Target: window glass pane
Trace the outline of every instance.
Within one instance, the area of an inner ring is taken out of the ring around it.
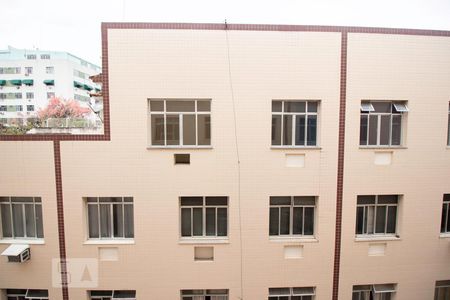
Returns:
[[[290,233],[290,228],[289,230],[290,224],[290,208],[288,207],[283,207],[279,210],[281,210],[280,219],[280,234],[286,235]]]
[[[305,207],[305,211],[304,230],[304,234],[307,235],[313,235],[314,233],[314,208],[310,207]]]
[[[296,122],[295,127],[295,145],[305,145],[305,134],[306,116],[304,115],[297,115],[295,118]]]
[[[26,231],[26,236],[29,237],[36,237],[35,217],[35,215],[34,204],[26,204],[25,207],[25,211]]]
[[[125,205],[124,206],[124,214],[125,212],[124,219],[124,233],[126,238],[133,238],[134,236],[134,212],[133,205],[129,204]]]
[[[307,104],[307,111],[310,112],[317,112],[317,106],[318,102],[310,101]]]
[[[195,145],[196,143],[196,136],[195,119],[195,115],[183,115],[183,144],[186,145]]]
[[[356,234],[363,234],[363,223],[364,211],[364,207],[357,207],[356,224]]]
[[[447,143],[450,147],[450,115],[449,113],[448,120],[448,138]]]
[[[291,197],[287,196],[271,196],[270,199],[270,205],[291,205]]]
[[[227,205],[227,197],[205,197],[205,200],[206,206],[217,205]]]
[[[304,101],[301,102],[297,101],[285,101],[284,104],[284,111],[287,112],[305,112],[305,108],[306,106]]]
[[[444,203],[442,208],[441,223],[441,228],[440,232],[442,233],[446,232],[446,225],[447,211],[448,205],[445,203]]]
[[[272,101],[272,112],[281,112],[282,110],[282,101]]]
[[[378,206],[376,210],[376,228],[375,232],[378,233],[385,233],[386,217],[386,206]]]
[[[100,231],[101,237],[111,237],[111,205],[105,204],[100,204]]]
[[[391,115],[383,115],[379,117],[381,118],[380,130],[380,145],[389,145],[390,139],[390,129]]]
[[[357,199],[357,203],[358,205],[367,204],[375,204],[375,196],[358,196]]]
[[[392,118],[392,137],[391,144],[394,145],[401,145],[401,128],[402,116],[400,115],[393,115]]]
[[[122,204],[114,204],[113,207],[113,223],[114,237],[124,237],[123,226],[124,226],[123,221],[123,209]]]
[[[197,101],[197,111],[202,112],[210,112],[211,110],[211,101],[207,100]]]
[[[369,145],[377,145],[377,136],[378,128],[377,130],[378,122],[378,116],[376,115],[369,115]]]
[[[164,116],[162,115],[151,115],[151,123],[152,141],[152,145],[163,145],[165,144],[164,139]]]
[[[294,205],[315,205],[315,197],[313,196],[294,196]]]
[[[382,195],[378,196],[378,203],[381,204],[397,204],[398,202],[398,196],[396,195]]]
[[[227,228],[228,220],[227,222],[228,217],[228,215],[227,217],[228,212],[227,208],[217,208],[217,235],[220,236],[227,236]]]
[[[179,101],[170,100],[166,101],[166,111],[171,112],[194,112],[195,110],[195,101]]]
[[[281,145],[281,115],[272,115],[272,145]]]
[[[182,222],[181,235],[184,236],[191,236],[191,209],[189,208],[182,208],[181,211],[181,224]]]
[[[168,145],[179,145],[180,143],[180,131],[179,133],[180,128],[179,115],[167,115],[166,118],[166,122],[167,122],[166,126],[167,144]]]
[[[375,207],[373,206],[368,206],[370,207],[366,207],[365,210],[364,223],[366,227],[365,233],[369,234],[373,234],[374,232],[374,223],[375,211]]]
[[[99,236],[98,209],[98,205],[88,205],[88,213],[89,233],[89,237],[92,238],[98,238]]]
[[[317,125],[317,116],[313,115],[309,115],[307,118],[307,145],[310,146],[314,146],[316,145]]]
[[[203,198],[201,197],[181,197],[180,204],[181,202],[181,206],[202,206],[203,204]]]
[[[375,112],[382,113],[389,113],[391,112],[391,108],[392,104],[391,102],[371,102],[375,110]]]
[[[294,207],[293,210],[293,234],[299,234],[299,235],[303,234],[303,207]]]
[[[209,236],[215,236],[216,234],[216,209],[214,208],[208,207],[210,208],[206,208],[206,235]]]
[[[31,202],[29,203],[33,202],[33,197],[11,197],[11,201],[14,202]]]
[[[203,215],[202,208],[193,208],[193,235],[195,236],[199,236],[203,235]]]
[[[12,204],[12,210],[14,234],[15,237],[24,237],[24,229],[23,218],[24,220],[23,211],[23,205],[21,204]]]
[[[283,145],[292,145],[292,115],[284,115],[283,118]]]
[[[395,206],[390,206],[389,208],[388,206],[387,232],[392,234],[396,233],[396,223],[397,207]]]
[[[150,103],[150,110],[153,111],[164,111],[164,101],[162,100],[151,100]]]
[[[209,115],[198,115],[197,118],[198,125],[197,131],[198,129],[198,145],[211,145],[211,116]]]
[[[12,221],[11,216],[10,205],[0,205],[1,215],[2,227],[2,231],[3,237],[12,237]]]
[[[279,233],[279,208],[273,207],[271,207],[270,210],[269,232],[269,235],[278,235]]]

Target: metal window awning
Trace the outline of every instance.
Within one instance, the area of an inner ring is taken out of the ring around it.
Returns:
[[[47,85],[52,85],[53,86],[55,82],[56,81],[52,80],[48,79],[49,80],[44,80],[43,83]]]
[[[391,293],[396,291],[396,287],[395,284],[375,284],[377,285],[373,285],[373,289],[374,293]]]
[[[1,254],[3,256],[17,256],[21,254],[24,251],[30,248],[28,244],[11,244],[9,247],[4,250]]]
[[[2,86],[6,85],[6,80],[0,80],[0,86]]]
[[[22,84],[22,80],[16,79],[12,79],[14,80],[10,80],[10,83],[14,85],[17,85],[18,86]]]
[[[375,110],[372,104],[368,102],[364,102],[362,103],[361,104],[361,108],[360,108],[362,112],[374,112]]]
[[[25,79],[21,82],[23,82],[23,84],[28,85],[30,86],[34,84],[34,80],[32,79]]]
[[[396,111],[399,112],[408,112],[409,110],[407,106],[405,105],[407,104],[399,103],[394,103],[393,105]]]
[[[75,81],[73,83],[74,87],[78,88],[82,88],[84,85],[82,83]]]
[[[83,85],[84,89],[90,91],[94,89],[90,86],[86,84]]]

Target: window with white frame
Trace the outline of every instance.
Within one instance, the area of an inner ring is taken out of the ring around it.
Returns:
[[[7,289],[6,292],[6,299],[9,300],[48,300],[49,298],[48,294],[48,290],[32,289]]]
[[[374,285],[357,285],[353,286],[352,300],[393,300],[396,292],[396,284],[376,284]]]
[[[449,102],[448,115],[448,134],[447,141],[447,145],[450,146],[450,104]]]
[[[401,102],[383,101],[361,101],[360,130],[360,146],[402,146],[402,128],[405,114],[409,111],[405,101]]]
[[[7,238],[18,239],[29,238],[31,239],[44,238],[43,227],[42,208],[41,197],[0,197],[1,230],[2,238],[9,239]]]
[[[34,105],[27,105],[27,111],[29,112],[34,111]]]
[[[27,57],[25,58],[32,60],[36,60],[37,56],[36,54],[29,54],[25,56]]]
[[[437,281],[435,287],[435,291],[434,300],[450,300],[450,280],[445,280],[443,281]]]
[[[0,74],[20,74],[21,72],[21,68],[19,67],[0,67]]]
[[[152,98],[149,102],[151,146],[178,147],[203,147],[211,145],[211,100],[153,100]]]
[[[87,204],[88,226],[88,235],[89,239],[119,239],[134,238],[134,228],[133,197],[87,197],[86,200]]]
[[[291,288],[285,287],[281,288],[269,288],[269,293],[268,300],[311,300],[315,299],[315,287],[293,287]]]
[[[42,59],[50,59],[50,54],[41,54],[40,57]]]
[[[228,300],[228,289],[209,289],[207,290],[181,290],[181,300]]]
[[[313,146],[317,146],[318,109],[318,101],[292,101],[274,100],[272,103],[272,146],[291,146],[296,147]]]
[[[99,290],[95,291],[91,291],[89,292],[90,300],[113,300],[117,299],[126,300],[136,300],[136,291],[134,290]]]
[[[227,237],[228,233],[228,197],[180,197],[181,237],[205,237],[209,238],[220,237]]]
[[[25,75],[29,75],[33,73],[33,67],[25,67]]]
[[[272,196],[270,199],[269,234],[271,236],[314,236],[314,225],[316,197],[312,196]]]
[[[365,195],[357,197],[356,229],[356,235],[396,235],[398,206],[398,195]]]
[[[449,219],[450,213],[450,194],[444,194],[443,199],[443,203],[441,221],[441,233],[450,233],[450,217]]]
[[[34,99],[34,93],[32,92],[26,92],[26,99]]]
[[[54,74],[54,67],[52,66],[47,66],[46,69],[46,74]]]

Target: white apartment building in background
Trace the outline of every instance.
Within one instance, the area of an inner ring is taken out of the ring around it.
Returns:
[[[100,67],[67,52],[47,51],[36,49],[32,50],[24,49],[17,49],[10,46],[5,50],[0,50],[0,124],[25,124],[27,119],[34,118],[38,110],[46,106],[49,99],[55,96],[79,101],[82,106],[88,106],[91,102],[90,93],[100,92],[101,86],[93,81],[88,77],[101,73]]]

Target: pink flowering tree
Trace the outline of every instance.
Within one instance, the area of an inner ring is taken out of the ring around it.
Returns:
[[[73,100],[66,100],[56,97],[50,99],[48,104],[45,108],[38,110],[38,118],[42,121],[51,118],[82,118],[87,115],[90,111],[90,109],[81,107],[77,101]]]

